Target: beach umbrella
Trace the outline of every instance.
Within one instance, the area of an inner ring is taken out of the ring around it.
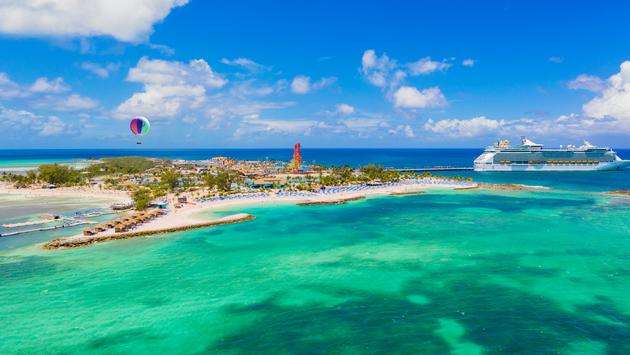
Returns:
[[[146,117],[138,116],[133,118],[130,122],[130,129],[133,134],[138,137],[137,144],[142,144],[140,140],[141,137],[148,134],[150,130],[150,125],[149,121]]]

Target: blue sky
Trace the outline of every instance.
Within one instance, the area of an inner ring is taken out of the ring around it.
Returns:
[[[127,125],[132,116],[145,115],[152,122],[152,131],[144,140],[144,148],[286,147],[299,140],[306,147],[480,147],[502,137],[517,140],[522,134],[549,145],[580,143],[584,138],[601,145],[630,148],[630,5],[626,2],[570,2],[522,1],[378,1],[272,1],[244,1],[214,2],[195,0],[86,1],[20,1],[0,1],[0,127],[5,133],[0,148],[70,148],[93,147],[127,148],[135,144]]]

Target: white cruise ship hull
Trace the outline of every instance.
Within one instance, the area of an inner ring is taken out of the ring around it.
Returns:
[[[620,170],[626,166],[630,165],[630,161],[620,160],[619,161],[609,162],[604,162],[596,164],[527,164],[497,164],[475,163],[474,170],[480,172],[487,171],[506,172],[515,171],[513,172],[525,171],[529,172],[542,171],[603,171]]]

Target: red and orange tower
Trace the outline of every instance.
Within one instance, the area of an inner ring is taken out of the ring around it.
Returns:
[[[302,164],[301,148],[301,144],[299,142],[294,145],[292,164],[293,162],[292,170],[294,173],[298,173]]]

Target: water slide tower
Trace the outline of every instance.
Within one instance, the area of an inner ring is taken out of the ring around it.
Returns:
[[[294,173],[298,173],[302,164],[301,148],[301,144],[299,142],[294,145],[292,163],[292,172]]]

